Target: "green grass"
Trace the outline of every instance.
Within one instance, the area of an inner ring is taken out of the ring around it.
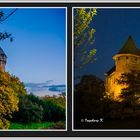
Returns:
[[[57,122],[48,122],[34,123],[25,124],[23,123],[15,123],[11,122],[9,129],[65,129],[65,121],[61,121]]]
[[[27,124],[19,123],[12,123],[10,124],[10,128],[8,129],[47,129],[51,128],[54,124],[54,122],[45,122],[41,123],[31,123]]]

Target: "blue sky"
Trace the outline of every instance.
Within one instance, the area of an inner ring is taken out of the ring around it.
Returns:
[[[97,49],[97,51],[96,55],[97,61],[91,64],[89,64],[84,68],[82,72],[84,75],[87,74],[93,74],[97,76],[102,79],[106,78],[105,77],[104,74],[111,69],[114,65],[114,61],[112,58],[123,46],[124,44],[127,40],[129,35],[131,35],[135,42],[138,49],[139,48],[140,50],[140,9],[136,9],[130,8],[132,9],[127,8],[123,9],[115,8],[107,9],[109,8],[103,9],[97,8],[97,14],[94,18],[90,26],[96,29],[96,33],[94,34],[95,40],[93,47]]]
[[[57,84],[65,84],[66,74],[66,10],[63,8],[19,8],[16,12],[4,22],[0,25],[0,31],[6,31],[13,34],[15,40],[11,43],[7,40],[0,43],[0,47],[1,46],[8,57],[7,61],[6,70],[13,74],[17,76],[24,82],[32,82],[36,83],[43,82],[50,80],[53,80]],[[10,13],[13,9],[0,9],[6,14]]]

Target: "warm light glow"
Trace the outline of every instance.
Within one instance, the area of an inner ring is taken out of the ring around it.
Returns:
[[[138,60],[134,63],[134,59],[136,58],[136,55],[130,54],[118,54],[113,57],[113,58],[115,61],[116,68],[115,69],[112,73],[107,75],[105,83],[105,86],[106,92],[109,97],[111,97],[111,99],[120,101],[122,100],[120,96],[122,89],[127,87],[127,85],[124,85],[118,84],[117,80],[119,80],[121,76],[122,73],[127,73],[131,71],[132,70],[137,69],[135,70],[140,70],[140,56],[137,56]],[[119,56],[119,60],[118,58]]]

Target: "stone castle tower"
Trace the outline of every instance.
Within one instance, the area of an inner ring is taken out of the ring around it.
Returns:
[[[105,87],[107,95],[108,95],[114,100],[120,100],[119,96],[121,92],[121,89],[125,87],[123,86],[118,84],[116,79],[119,79],[122,73],[126,73],[131,71],[132,70],[140,70],[140,51],[136,46],[134,42],[134,41],[130,35],[128,38],[128,39],[124,45],[120,50],[113,58],[115,62],[115,66],[112,67],[106,74]]]
[[[7,61],[7,57],[2,48],[0,46],[0,67],[3,68],[1,69],[5,71],[5,66]]]

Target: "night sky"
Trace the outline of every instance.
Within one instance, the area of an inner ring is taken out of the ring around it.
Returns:
[[[0,23],[0,32],[6,31],[13,34],[15,40],[11,43],[7,40],[0,43],[0,48],[1,46],[8,57],[7,61],[6,70],[7,71],[17,76],[24,82],[30,82],[37,83],[44,82],[49,80],[53,80],[57,84],[65,84],[66,74],[66,8],[19,8],[16,12],[4,22]],[[0,11],[2,11],[7,15],[14,10],[13,8],[9,9],[2,8]]]
[[[94,27],[96,30],[95,37],[95,41],[93,45],[97,50],[97,54],[96,55],[97,61],[91,64],[88,64],[83,70],[83,74],[93,74],[104,80],[105,77],[104,74],[113,67],[114,63],[114,61],[112,58],[112,56],[116,54],[123,46],[127,39],[130,34],[134,40],[136,44],[137,48],[140,48],[140,9],[114,9],[101,9],[97,8],[97,14],[94,18],[90,26]]]

